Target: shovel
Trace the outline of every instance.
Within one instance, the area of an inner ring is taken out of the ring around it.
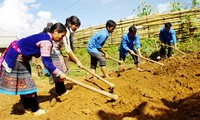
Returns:
[[[110,88],[109,92],[112,93],[113,93],[113,90],[115,86],[114,84],[106,80],[100,76],[94,73],[85,67],[83,65],[82,69],[83,69],[89,73],[100,79],[102,81],[110,86],[109,90]]]
[[[175,50],[176,50],[184,55],[186,54],[180,50],[173,47],[174,46],[164,45],[165,46],[173,48]]]
[[[101,90],[98,89],[83,83],[68,77],[66,79],[76,84],[88,89],[101,94],[111,98],[115,100],[119,99],[118,98],[118,95],[112,94],[108,92]]]
[[[150,59],[144,57],[137,54],[133,54],[141,58],[154,63],[164,66],[164,64]]]

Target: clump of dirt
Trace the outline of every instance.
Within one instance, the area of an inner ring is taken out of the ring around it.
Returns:
[[[114,78],[109,81],[115,84],[114,93],[112,94],[116,94],[120,97],[115,101],[110,98],[84,88],[67,81],[65,86],[69,89],[69,93],[58,98],[56,103],[52,108],[50,105],[50,101],[55,97],[52,93],[54,90],[54,85],[50,85],[47,78],[35,80],[39,89],[38,93],[38,97],[41,107],[49,111],[45,114],[40,116],[34,116],[31,114],[23,114],[23,108],[18,96],[9,96],[0,94],[0,102],[1,100],[0,109],[0,118],[7,120],[13,119],[28,120],[60,120],[64,119],[71,120],[133,120],[181,120],[185,119],[196,120],[200,119],[200,88],[199,90],[200,82],[200,51],[199,51],[182,56],[173,56],[172,58],[158,61],[164,63],[164,67],[157,64],[144,61],[141,62],[141,67],[146,70],[143,72],[139,72],[134,68],[125,68],[125,71],[121,72],[114,71],[109,74]],[[109,86],[98,79],[88,78],[84,76],[80,78],[75,79],[84,83],[101,90],[109,92]]]

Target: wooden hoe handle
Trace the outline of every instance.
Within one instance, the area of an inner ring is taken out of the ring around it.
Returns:
[[[163,45],[165,46],[173,48],[175,50],[176,50],[184,55],[185,55],[185,53],[178,49],[176,49],[172,46],[167,45]]]
[[[100,90],[91,86],[90,86],[78,81],[68,77],[66,79],[76,84],[88,89],[96,92],[111,98],[115,100],[119,99],[118,98],[118,95],[112,94],[108,92]]]
[[[81,68],[93,75],[98,78],[102,81],[107,84],[112,88],[116,87],[115,86],[114,84],[106,80],[100,76],[94,73],[85,67],[84,66]]]
[[[107,58],[117,62],[121,64],[124,64],[124,62],[111,57]]]
[[[164,66],[164,64],[150,59],[144,57],[137,54],[134,54],[137,56],[148,61],[150,61],[154,63],[156,63],[160,65]]]

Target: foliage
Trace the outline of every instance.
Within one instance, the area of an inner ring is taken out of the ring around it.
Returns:
[[[181,10],[186,9],[186,5],[185,7],[181,2],[174,0],[176,1],[170,2],[169,1],[170,5],[170,9],[171,8],[170,12],[180,11]]]
[[[155,51],[157,50],[157,45],[161,43],[157,43],[158,41],[154,39],[147,39],[149,38],[140,40],[141,44],[141,52],[143,56],[148,57]]]
[[[194,8],[198,7],[199,3],[197,0],[192,0],[192,8]]]
[[[180,38],[183,38],[185,40],[190,39],[193,35],[194,31],[197,29],[198,25],[198,24],[200,21],[199,19],[195,18],[191,18],[191,16],[187,14],[182,17],[181,18],[181,22],[180,26],[182,33],[181,32],[182,37]]]
[[[147,16],[152,14],[153,10],[153,9],[152,5],[148,4],[147,2],[143,0],[141,3],[142,4],[138,6],[138,7],[139,14],[136,15],[140,17],[143,16]]]

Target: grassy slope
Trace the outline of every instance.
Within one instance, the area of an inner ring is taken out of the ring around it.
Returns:
[[[158,53],[158,49],[156,46],[157,44],[158,48],[160,44],[159,41],[156,41],[152,39],[145,39],[141,40],[141,51],[142,55],[149,58],[154,59],[156,58]],[[186,53],[189,53],[198,49],[199,47],[200,49],[200,34],[199,34],[195,36],[195,38],[182,42],[179,39],[177,43],[178,49]],[[76,56],[77,56],[85,67],[89,68],[90,64],[90,57],[86,50],[86,48],[76,48],[75,51]],[[118,51],[119,45],[110,45],[109,47],[105,45],[103,48],[109,55],[109,56],[114,58],[117,59],[119,58],[119,53]],[[86,72],[83,70],[81,70],[73,63],[70,64],[69,76],[74,77],[76,77],[86,75]],[[117,62],[111,60],[107,60],[107,69],[109,72],[117,70],[118,65]],[[133,61],[131,56],[129,54],[125,60],[126,66],[133,66]],[[97,73],[100,74],[101,74],[99,67],[97,69]],[[173,51],[177,54],[180,54],[176,51]]]

